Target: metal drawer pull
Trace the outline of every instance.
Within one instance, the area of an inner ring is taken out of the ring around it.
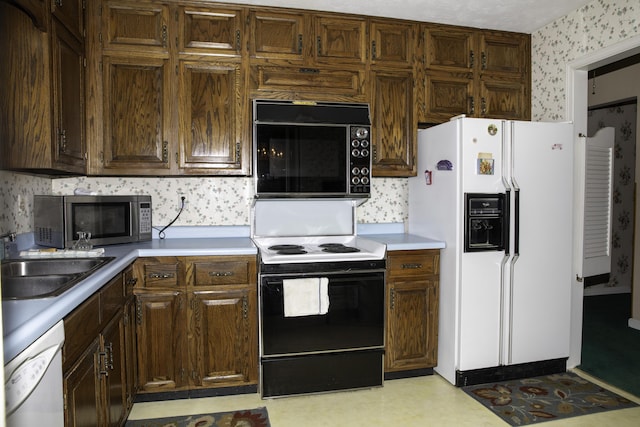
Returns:
[[[424,266],[420,263],[408,263],[406,264],[402,264],[402,268],[405,269],[420,269]]]
[[[211,271],[213,272],[209,272],[209,276],[214,277],[225,277],[232,276],[235,274],[231,271],[219,272]]]
[[[176,277],[174,273],[150,273],[149,276],[149,278],[158,279],[164,279]]]

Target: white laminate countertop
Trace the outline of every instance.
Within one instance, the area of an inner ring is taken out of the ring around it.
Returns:
[[[219,230],[214,227],[174,227],[165,240],[158,239],[156,234],[150,242],[105,246],[104,256],[115,259],[72,288],[57,297],[42,299],[12,301],[8,300],[2,302],[4,362],[7,363],[78,306],[139,257],[156,256],[205,256],[228,255],[257,255],[257,250],[249,236],[248,228],[242,227],[229,227]],[[444,242],[409,234],[403,232],[402,224],[377,224],[373,225],[359,225],[358,236],[387,244],[387,250],[408,250],[445,248]]]

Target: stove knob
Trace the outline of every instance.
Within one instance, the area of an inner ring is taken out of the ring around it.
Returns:
[[[354,167],[351,172],[353,174],[351,175],[356,175],[360,174],[361,171],[360,170],[358,167]]]
[[[365,176],[361,178],[361,182],[363,185],[367,185],[369,182],[369,178]]]
[[[360,142],[362,143],[360,144],[362,148],[367,148],[369,146],[369,142],[368,140],[364,140]]]
[[[361,152],[362,157],[368,157],[369,155],[369,150],[365,148],[366,149],[362,149]]]
[[[360,178],[358,177],[353,177],[351,181],[353,183],[351,184],[358,185],[360,182]]]
[[[355,148],[354,148],[351,153],[353,157],[360,157],[361,154],[359,149]]]
[[[369,175],[369,169],[367,167],[363,167],[361,170],[361,173],[364,175]]]
[[[353,139],[351,143],[352,147],[359,147],[360,145],[360,141],[356,139]]]

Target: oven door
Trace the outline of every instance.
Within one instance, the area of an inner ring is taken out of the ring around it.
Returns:
[[[338,351],[357,349],[382,348],[384,344],[384,271],[359,271],[357,272],[323,273],[303,276],[299,274],[283,275],[261,275],[261,348],[263,357]],[[297,316],[286,316],[285,311],[285,299],[283,281],[302,277],[326,277],[328,281],[327,291],[329,303],[325,314]]]

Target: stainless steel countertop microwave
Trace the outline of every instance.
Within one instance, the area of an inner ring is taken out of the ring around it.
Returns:
[[[369,105],[361,103],[341,103],[271,100],[253,100],[253,154],[256,198],[292,198],[325,197],[363,198],[370,197],[371,187],[371,133]]]
[[[147,241],[152,239],[152,209],[151,196],[147,195],[82,196],[34,195],[34,242],[39,245],[60,248],[70,248],[77,239],[80,232],[91,233],[90,242],[94,245],[105,245]]]

